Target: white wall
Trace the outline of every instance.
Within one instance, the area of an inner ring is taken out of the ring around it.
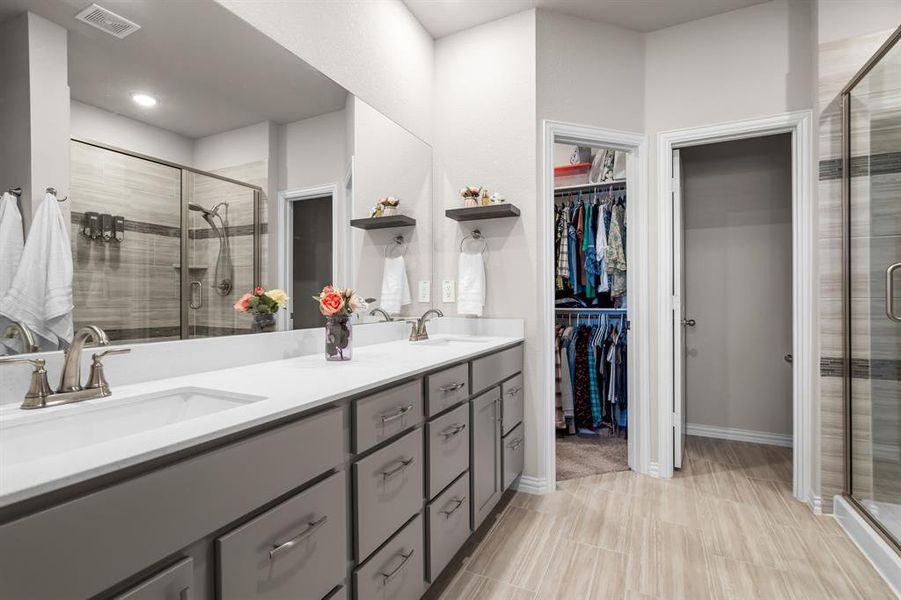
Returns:
[[[459,245],[462,236],[477,227],[485,234],[489,247],[486,258],[488,288],[485,315],[526,318],[525,386],[526,392],[524,421],[528,440],[539,440],[537,419],[546,401],[540,398],[539,350],[533,342],[537,337],[537,231],[536,196],[537,183],[536,86],[536,11],[527,11],[436,40],[435,49],[435,222],[435,280],[456,280]],[[463,206],[457,192],[466,184],[480,185],[504,193],[508,201],[521,208],[521,218],[459,223],[443,217],[444,209]],[[540,476],[538,443],[526,445],[525,476]],[[449,314],[455,314],[455,305],[442,303],[439,296],[434,304]]]
[[[819,42],[821,44],[886,30],[901,24],[901,0],[855,0],[851,2],[847,0],[817,0]]]
[[[70,132],[72,137],[103,144],[188,166],[193,165],[193,140],[170,131],[166,130],[77,101],[71,100]]]
[[[198,169],[213,172],[226,168],[269,159],[270,122],[261,122],[252,125],[195,139],[194,144],[194,152],[192,166]]]
[[[278,0],[216,0],[221,4],[281,44],[357,96],[427,141],[431,141],[432,123],[432,98],[433,40],[400,0],[346,0],[338,2],[326,0],[308,0],[301,2]]]
[[[354,286],[363,297],[380,297],[385,247],[392,244],[395,236],[403,235],[407,246],[405,261],[411,291],[412,303],[402,308],[400,314],[418,316],[432,306],[432,302],[418,302],[418,285],[420,281],[432,281],[432,178],[432,147],[361,100],[354,101],[354,155],[353,218],[366,218],[379,198],[393,196],[400,200],[398,213],[417,219],[414,228],[374,230],[352,230],[353,250]]]
[[[4,83],[0,88],[0,135],[3,141],[0,145],[0,193],[11,187],[22,187],[26,195],[21,201],[25,217],[30,217],[30,204],[27,193],[30,189],[30,122],[28,118],[30,100],[28,58],[28,15],[24,13],[0,25],[0,73],[3,73]]]
[[[640,132],[644,130],[645,44],[643,33],[577,18],[546,10],[537,10],[537,111],[539,120],[548,119],[598,127]]]
[[[685,314],[698,324],[685,330],[686,413],[687,423],[788,435],[792,433],[792,367],[782,359],[792,348],[792,205],[791,136],[785,135],[692,147],[681,150],[684,229]]]

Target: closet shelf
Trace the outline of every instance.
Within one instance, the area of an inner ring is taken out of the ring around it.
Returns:
[[[554,175],[557,176],[572,175],[583,171],[587,172],[590,168],[592,164],[591,162],[583,162],[574,164],[557,166],[554,167]]]
[[[489,219],[517,217],[520,216],[520,211],[515,205],[505,203],[466,208],[449,209],[445,211],[446,217],[458,221],[468,221]]]
[[[619,180],[615,180],[596,183],[589,183],[573,185],[555,187],[553,191],[558,192],[575,191],[593,188],[601,188],[605,186],[626,185],[627,179],[621,179]]]
[[[354,219],[349,222],[352,227],[361,229],[368,230],[415,226],[417,220],[406,215],[394,215],[379,217]]]

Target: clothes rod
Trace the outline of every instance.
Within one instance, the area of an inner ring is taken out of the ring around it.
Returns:
[[[555,193],[564,192],[576,191],[595,188],[602,188],[606,186],[615,186],[619,185],[625,187],[627,184],[627,180],[623,179],[621,180],[617,180],[595,183],[590,183],[573,185],[556,187],[554,188]]]
[[[555,308],[555,313],[568,314],[627,314],[628,308]]]

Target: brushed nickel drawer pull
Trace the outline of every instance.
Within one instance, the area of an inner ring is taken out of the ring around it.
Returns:
[[[454,504],[454,507],[448,510],[444,510],[440,511],[446,518],[450,518],[462,505],[466,499],[465,497],[456,497],[450,502]]]
[[[414,457],[410,457],[409,459],[400,459],[397,467],[382,472],[383,479],[387,479],[400,472],[404,470],[411,464],[414,462]]]
[[[518,394],[523,389],[520,387],[512,387],[507,390],[507,394],[510,396],[514,396]]]
[[[462,432],[466,428],[466,424],[465,423],[461,424],[455,424],[446,429],[439,434],[443,436],[447,439],[455,436]]]
[[[439,390],[443,392],[450,392],[458,390],[465,386],[465,382],[461,382],[457,383],[449,384],[439,387]]]
[[[399,554],[402,558],[401,562],[399,563],[397,567],[388,573],[381,572],[380,574],[383,578],[383,585],[387,584],[406,564],[413,555],[415,551],[412,549],[407,553],[400,552]]]
[[[523,440],[522,438],[518,438],[514,440],[507,446],[512,450],[515,450],[522,444]]]
[[[269,552],[270,561],[278,555],[295,547],[300,541],[309,536],[321,527],[327,522],[327,515],[326,515],[317,520],[308,522],[307,527],[293,538],[280,544],[275,544]]]
[[[415,407],[411,404],[404,407],[400,407],[397,412],[389,415],[382,415],[381,420],[383,424],[398,419],[412,410]]]

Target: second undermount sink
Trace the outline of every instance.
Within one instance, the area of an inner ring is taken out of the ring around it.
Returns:
[[[456,336],[438,335],[425,340],[411,342],[416,345],[427,346],[455,346],[474,345],[487,343],[493,341],[494,338],[473,336]]]
[[[27,414],[17,413],[10,418],[0,422],[0,467],[13,466],[124,437],[160,428],[246,405],[265,399],[264,397],[193,387],[182,387],[149,394],[128,397],[120,400],[114,395],[99,401],[68,405],[57,409],[38,409]],[[53,411],[42,414],[44,410]]]

